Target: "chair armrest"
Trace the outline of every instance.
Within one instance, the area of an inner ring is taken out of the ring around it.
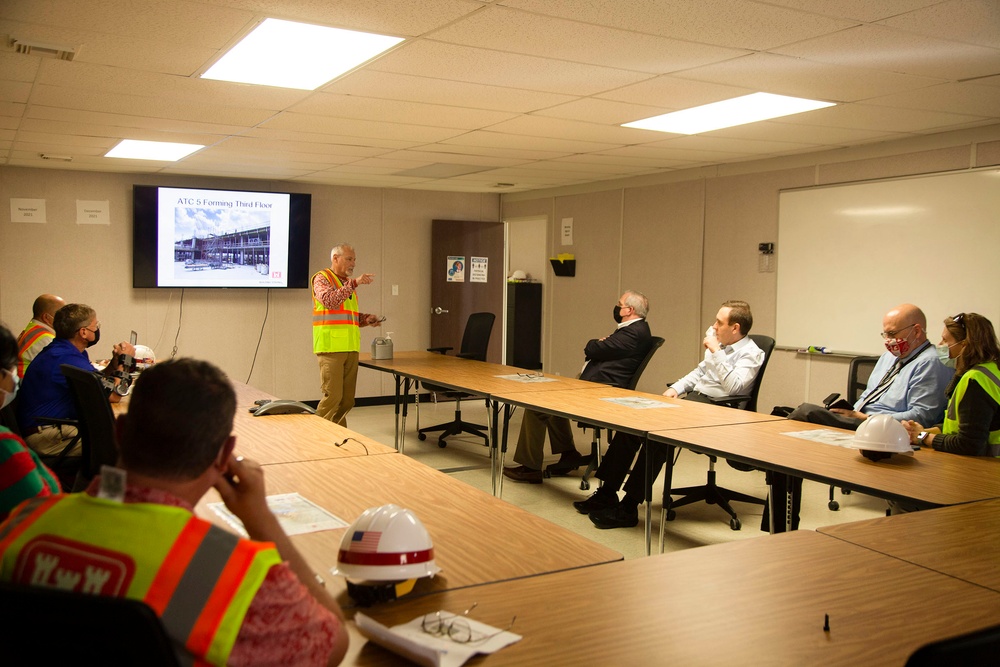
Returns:
[[[715,398],[709,397],[710,402],[715,405],[719,405],[725,407],[736,408],[740,408],[751,400],[751,395],[734,395],[731,396]]]
[[[476,355],[472,353],[459,353],[455,355],[457,358],[468,359],[475,359]]]
[[[453,347],[437,347],[433,348],[427,348],[427,351],[443,354],[453,349]]]
[[[53,426],[60,426],[64,425],[69,426],[79,426],[78,420],[70,419],[47,417],[35,416],[33,418],[36,423],[40,425]]]

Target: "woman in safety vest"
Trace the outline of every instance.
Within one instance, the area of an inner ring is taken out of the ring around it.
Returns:
[[[946,391],[949,398],[943,424],[929,429],[913,421],[903,421],[913,443],[932,446],[936,450],[968,455],[1000,457],[1000,348],[994,327],[988,319],[976,313],[962,313],[945,319],[941,343],[936,347],[942,364],[956,368],[956,372]]]

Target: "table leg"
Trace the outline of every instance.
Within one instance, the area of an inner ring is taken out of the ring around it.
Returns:
[[[664,492],[663,497],[664,503],[661,512],[661,517],[659,535],[659,553],[664,553],[666,517],[669,511],[670,491],[672,488],[672,475],[675,457],[675,447],[672,445],[665,445],[666,449],[666,454],[664,478]]]
[[[645,481],[644,485],[645,507],[645,555],[649,556],[651,552],[651,489],[653,478],[653,472],[652,457],[649,448],[648,434],[643,434],[644,441],[642,447],[646,450],[645,465]]]
[[[400,452],[400,442],[401,426],[400,421],[401,417],[400,402],[400,398],[402,377],[398,374],[393,373],[393,377],[395,385],[394,400],[394,424],[395,428],[394,439],[394,448]]]
[[[410,387],[414,385],[414,381],[408,377],[403,380],[403,392],[402,411],[398,441],[397,452],[403,453],[405,444],[406,422],[408,411],[408,404]]]
[[[777,477],[780,473],[773,471],[768,474],[769,485],[768,483],[768,518],[769,534],[775,534],[776,507],[777,483]]]

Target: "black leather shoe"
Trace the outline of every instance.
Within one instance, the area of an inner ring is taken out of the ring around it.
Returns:
[[[503,475],[508,478],[516,482],[522,482],[536,484],[541,484],[543,480],[543,472],[540,470],[535,470],[522,466],[504,468]]]
[[[607,509],[594,512],[589,515],[590,519],[598,529],[607,529],[629,527],[635,527],[638,523],[638,515],[637,508],[626,509],[620,504],[612,508]]]
[[[582,455],[578,452],[574,451],[572,452],[565,452],[560,455],[560,459],[556,462],[546,467],[545,472],[550,475],[563,476],[581,467],[589,464],[591,457]]]
[[[618,506],[618,501],[617,496],[599,490],[583,501],[577,501],[573,503],[574,508],[581,514],[589,514],[598,511],[609,509]]]

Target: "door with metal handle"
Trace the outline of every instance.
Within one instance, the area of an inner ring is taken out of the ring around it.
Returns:
[[[444,309],[439,306],[439,307],[434,308],[431,310],[432,314],[440,315],[449,313],[449,311],[445,309]]]

